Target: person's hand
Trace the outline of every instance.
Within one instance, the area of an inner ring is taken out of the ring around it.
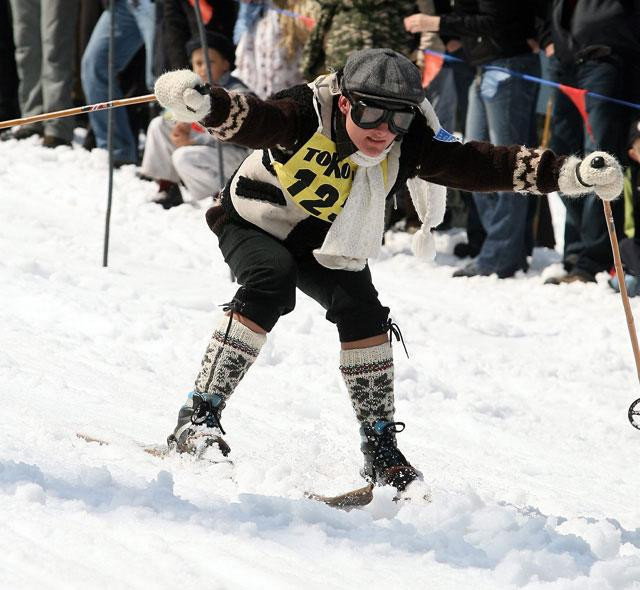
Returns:
[[[531,49],[533,53],[539,53],[540,49],[540,45],[538,41],[536,39],[532,38],[527,38],[527,43]]]
[[[184,69],[165,73],[158,78],[155,84],[155,94],[158,101],[164,107],[170,109],[178,121],[193,122],[202,120],[211,111],[211,99],[209,94],[201,94],[195,87],[203,85],[203,80],[191,70]]]
[[[191,124],[183,122],[178,122],[171,128],[170,138],[175,147],[182,147],[193,144],[190,138],[191,128]]]
[[[440,16],[432,16],[420,13],[416,13],[404,19],[404,25],[406,30],[411,33],[432,32],[436,32],[439,30],[440,20]]]
[[[462,44],[460,40],[456,39],[450,39],[446,44],[446,51],[449,53],[453,53],[455,52],[462,47]]]
[[[595,151],[581,160],[574,157],[567,158],[560,171],[558,184],[561,192],[568,195],[575,195],[595,192],[602,200],[609,201],[615,199],[622,193],[624,179],[622,170],[616,158],[605,152]]]

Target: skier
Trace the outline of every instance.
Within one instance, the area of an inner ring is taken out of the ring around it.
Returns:
[[[215,87],[203,95],[196,89],[203,81],[188,69],[163,74],[154,87],[159,102],[183,121],[200,121],[215,137],[254,149],[224,187],[221,204],[207,211],[207,220],[240,286],[213,333],[191,393],[179,412],[177,424],[167,442],[178,451],[195,453],[217,442],[224,454],[229,450],[222,440],[221,413],[278,320],[294,309],[296,286],[323,306],[328,320],[336,324],[341,345],[340,367],[360,428],[364,466],[361,474],[372,484],[391,485],[401,491],[421,475],[397,448],[396,434],[405,428],[394,416],[394,363],[388,333],[401,336],[378,297],[366,259],[377,255],[383,238],[385,200],[407,182],[423,226],[413,237],[413,251],[420,256],[433,258],[435,250],[430,228],[438,226],[444,213],[445,186],[471,191],[510,191],[541,194],[558,191],[571,196],[594,190],[604,199],[613,200],[622,190],[622,173],[615,158],[599,151],[581,160],[519,145],[497,146],[481,142],[459,143],[441,127],[423,91],[419,69],[403,55],[389,49],[367,49],[352,53],[341,71],[321,76],[311,83],[286,89],[267,101]]]

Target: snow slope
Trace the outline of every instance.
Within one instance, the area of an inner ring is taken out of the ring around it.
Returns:
[[[403,330],[411,359],[396,344],[397,418],[408,423],[398,442],[409,459],[423,470],[433,501],[396,505],[391,490],[381,487],[367,509],[345,513],[303,499],[305,489],[334,494],[361,485],[357,428],[339,372],[336,332],[316,303],[300,295],[297,310],[282,319],[222,417],[237,466],[196,464],[188,458],[159,459],[142,452],[139,443],[161,443],[172,429],[176,413],[192,383],[221,305],[236,291],[204,219],[204,207],[185,205],[167,212],[149,202],[156,187],[135,177],[132,166],[116,172],[109,269],[101,268],[107,177],[105,153],[63,148],[44,150],[33,140],[0,143],[0,588],[335,588],[380,587],[445,589],[484,588],[627,590],[640,588],[640,433],[627,424],[626,409],[640,395],[621,302],[602,280],[598,285],[542,286],[558,255],[537,250],[531,272],[509,281],[494,278],[452,279],[452,246],[462,234],[439,235],[437,264],[428,266],[411,257],[406,236],[394,233],[372,270],[380,295]],[[76,432],[111,441],[107,446],[78,439]]]

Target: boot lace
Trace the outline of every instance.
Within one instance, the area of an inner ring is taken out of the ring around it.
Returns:
[[[397,447],[395,442],[394,435],[401,432],[405,429],[405,423],[401,422],[387,422],[384,426],[377,445],[374,460],[374,464],[377,470],[384,469],[393,466],[409,466],[409,463],[402,453]]]
[[[407,358],[409,358],[408,351],[401,332],[399,326],[390,319],[389,318],[386,325],[386,329],[389,333],[389,340],[391,344],[393,341],[393,337],[402,344]]]
[[[209,401],[204,400],[200,396],[194,396],[194,410],[191,419],[191,423],[196,426],[204,424],[209,428],[218,428],[224,436],[226,433],[222,426],[220,421],[221,411],[221,407],[214,408]],[[195,406],[196,397],[201,401]]]

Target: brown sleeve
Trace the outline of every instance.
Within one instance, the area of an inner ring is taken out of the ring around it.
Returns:
[[[421,160],[419,174],[421,178],[443,185],[464,190],[482,192],[507,191],[544,194],[558,190],[558,174],[566,156],[557,156],[550,150],[531,149],[520,145],[496,146],[489,143],[473,141],[464,144],[457,142],[443,142],[431,139],[424,149]]]
[[[279,146],[286,148],[292,148],[302,134],[304,110],[296,99],[288,97],[262,100],[253,95],[227,91],[219,87],[211,88],[212,111],[202,122],[209,132],[222,141],[231,141],[236,144],[255,149],[268,148]]]

